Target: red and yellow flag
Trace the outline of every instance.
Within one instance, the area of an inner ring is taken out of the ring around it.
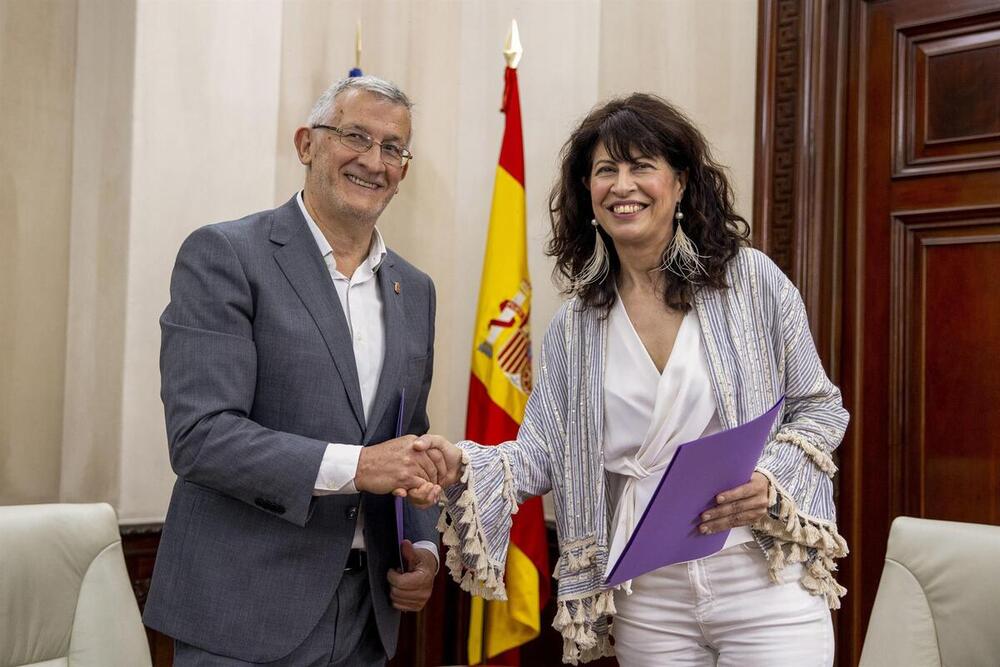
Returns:
[[[466,431],[467,438],[487,445],[515,439],[532,385],[532,358],[529,325],[531,291],[527,260],[523,145],[516,69],[506,67],[503,109],[506,123],[496,175],[476,321]],[[470,665],[482,662],[484,645],[487,659],[509,651],[538,636],[540,629],[540,613],[549,596],[549,575],[546,535],[541,498],[533,498],[522,504],[514,516],[506,568],[507,602],[486,602],[475,596],[472,601],[468,649]],[[506,664],[517,664],[517,652],[504,656]]]

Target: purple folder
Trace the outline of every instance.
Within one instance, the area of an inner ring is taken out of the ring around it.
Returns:
[[[612,587],[664,566],[703,558],[721,550],[729,534],[728,530],[706,535],[698,533],[701,513],[715,506],[715,496],[720,492],[746,483],[753,472],[784,398],[783,396],[772,408],[759,417],[741,426],[680,445],[660,481],[626,546],[606,578],[605,587]]]
[[[404,539],[403,502],[403,498],[396,496],[394,500],[396,529],[400,570],[405,572],[405,563],[402,556],[401,546]],[[405,404],[405,389],[401,389],[396,428],[396,437],[402,437],[403,433],[403,420]]]

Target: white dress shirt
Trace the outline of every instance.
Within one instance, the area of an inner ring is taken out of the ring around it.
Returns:
[[[322,254],[329,271],[350,330],[365,416],[368,420],[382,370],[385,348],[385,331],[382,302],[376,278],[377,271],[386,254],[386,248],[380,232],[375,228],[368,256],[349,278],[338,271],[332,247],[305,207],[301,190],[297,196],[297,203]],[[314,487],[314,495],[353,494],[358,492],[354,482],[362,447],[358,445],[339,443],[329,443],[324,454]],[[365,549],[363,511],[359,509],[352,548]],[[438,558],[437,544],[427,541],[417,541],[413,546],[431,551]]]
[[[663,472],[669,464],[680,444],[721,431],[697,314],[692,309],[684,317],[663,372],[658,371],[632,324],[622,301],[619,297],[609,313],[604,390],[605,405],[604,438],[605,466],[616,502],[608,564],[609,568],[616,562],[656,489]],[[752,534],[747,526],[730,530],[725,547],[751,540]]]

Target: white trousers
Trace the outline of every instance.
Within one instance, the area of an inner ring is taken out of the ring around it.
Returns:
[[[802,572],[802,564],[789,565],[782,571],[782,583],[772,583],[768,576],[766,560],[761,549],[753,541],[733,546],[705,559],[665,567],[632,580],[632,595],[615,591],[615,602],[618,612],[613,622],[614,647],[621,667],[829,667],[833,664],[834,642],[831,615],[824,598],[811,595],[798,582]]]

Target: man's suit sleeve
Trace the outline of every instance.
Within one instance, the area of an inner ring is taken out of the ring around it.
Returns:
[[[257,374],[257,356],[253,335],[254,301],[251,286],[237,255],[227,237],[217,227],[209,226],[195,231],[182,245],[172,274],[169,303],[161,317],[161,397],[164,403],[171,464],[176,474],[184,480],[219,492],[299,525],[306,525],[312,501],[312,490],[327,443],[262,427],[249,418],[254,401]]]
[[[429,423],[426,407],[432,379],[434,352],[434,344],[436,301],[435,289],[432,281],[428,278],[429,294],[429,331],[426,367],[420,394],[411,421],[409,432],[418,435],[423,435],[428,431]],[[432,507],[422,510],[415,508],[410,502],[404,502],[404,512],[405,536],[413,542],[426,541],[437,544],[440,536],[436,528],[439,512],[438,507]]]

